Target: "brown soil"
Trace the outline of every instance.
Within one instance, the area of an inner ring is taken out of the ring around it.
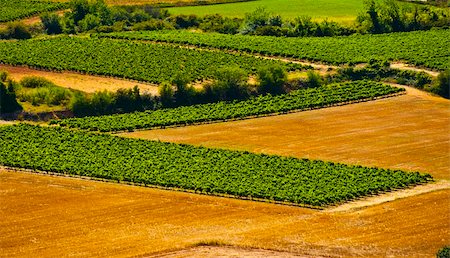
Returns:
[[[396,62],[395,63],[391,63],[391,68],[403,70],[408,70],[418,72],[424,72],[434,77],[437,77],[439,74],[439,72],[434,71],[422,68],[418,68],[404,63]]]
[[[450,214],[449,210],[450,190],[442,190],[397,200],[356,211],[344,212],[326,212],[294,207],[138,187],[27,173],[0,171],[0,257],[49,257],[76,256],[91,257],[160,256],[167,252],[168,257],[184,257],[197,256],[198,252],[206,257],[212,253],[222,257],[243,256],[253,257],[276,256],[272,251],[266,252],[260,249],[281,251],[301,256],[352,257],[433,257],[439,248],[450,243]],[[204,247],[189,249],[203,243],[222,244],[227,246],[209,249]],[[229,245],[246,249],[233,248],[229,254]],[[187,248],[177,255],[172,252]],[[257,248],[253,254],[250,248]]]
[[[12,79],[18,81],[28,76],[36,76],[43,77],[62,87],[78,90],[89,93],[93,93],[96,91],[108,90],[114,92],[121,88],[130,89],[137,85],[142,93],[149,93],[153,95],[158,95],[158,86],[153,84],[143,83],[127,80],[97,76],[81,74],[73,72],[56,72],[39,70],[23,67],[4,65],[0,64],[0,71],[3,70],[7,71]]]
[[[231,149],[246,150],[255,152],[324,160],[370,166],[426,172],[438,179],[450,179],[450,101],[412,88],[407,88],[407,95],[369,102],[276,116],[222,123],[157,130],[142,131],[120,134],[126,137],[149,139]]]

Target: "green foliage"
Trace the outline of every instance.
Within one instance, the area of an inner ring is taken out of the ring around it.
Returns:
[[[26,64],[33,67],[57,70],[70,70],[94,74],[127,78],[158,83],[165,81],[170,81],[173,76],[173,72],[181,69],[184,74],[190,81],[211,78],[215,76],[217,69],[226,66],[238,65],[248,74],[263,66],[279,64],[289,69],[298,69],[303,66],[296,64],[287,64],[279,61],[262,59],[244,55],[207,51],[202,51],[171,46],[107,39],[96,39],[72,37],[57,37],[49,39],[15,42],[0,42],[0,62],[15,65],[21,65]]]
[[[363,13],[357,17],[358,26],[361,32],[378,33],[384,33],[405,31],[426,30],[435,27],[446,27],[450,26],[450,11],[445,8],[431,8],[427,6],[409,5],[399,5],[397,1],[393,0],[385,0],[381,1],[369,0],[365,0],[365,9]]]
[[[317,73],[312,71],[308,71],[307,74],[306,86],[312,88],[320,87],[323,83],[321,76]]]
[[[163,82],[159,87],[158,89],[159,93],[159,99],[163,107],[173,107],[174,105],[175,100],[174,93],[173,85],[167,82]]]
[[[42,104],[46,104],[50,106],[57,105],[66,105],[70,102],[73,95],[72,91],[68,89],[56,86],[53,83],[42,77],[31,76],[23,78],[20,82],[20,90],[18,90],[17,95],[18,99],[23,102],[30,102],[33,106],[38,106]]]
[[[258,72],[258,82],[259,80],[258,91],[259,93],[264,94],[269,93],[273,95],[284,93],[284,85],[288,82],[287,73],[282,67],[278,66],[273,66],[271,67],[265,67],[261,68]]]
[[[142,111],[146,109],[154,109],[154,99],[149,95],[145,94],[141,95],[137,86],[132,89],[120,89],[113,93],[105,91],[96,92],[92,95],[88,95],[76,92],[68,108],[78,117],[97,115],[101,115],[117,113],[122,113],[138,111]]]
[[[40,16],[41,20],[41,21],[47,34],[59,34],[63,32],[63,27],[60,16],[56,14],[52,13],[46,13]]]
[[[324,206],[354,199],[363,196],[425,182],[431,179],[429,174],[407,173],[397,170],[390,170],[346,165],[334,163],[225,150],[220,150],[184,145],[122,138],[108,135],[69,131],[59,128],[41,127],[22,124],[15,126],[0,127],[0,165],[55,172],[63,174],[87,176],[154,185],[187,189],[205,193],[220,194],[269,199],[307,205]]]
[[[17,102],[15,92],[11,82],[7,83],[0,81],[0,115],[5,113],[9,113],[22,110],[22,109],[21,105]]]
[[[211,99],[220,101],[227,100],[244,99],[249,96],[249,90],[247,82],[248,81],[248,77],[245,71],[235,65],[230,67],[224,67],[217,70],[215,77],[215,81],[210,85],[209,85],[211,93]]]
[[[30,39],[32,36],[29,27],[24,24],[20,22],[10,22],[9,24],[8,22],[6,29],[2,30],[0,30],[0,39]]]
[[[450,258],[450,246],[446,246],[441,249],[440,249],[436,255],[437,258]]]
[[[163,109],[152,111],[140,112],[107,116],[67,119],[56,121],[52,121],[52,124],[58,124],[64,127],[77,128],[91,130],[97,130],[105,132],[158,127],[165,126],[190,124],[203,122],[216,121],[266,115],[287,112],[295,110],[303,110],[324,107],[335,104],[365,99],[369,100],[377,97],[404,91],[400,88],[395,88],[378,83],[367,81],[359,81],[348,83],[327,85],[322,87],[298,90],[287,94],[275,96],[270,95],[255,97],[244,101],[222,102],[181,107],[170,109]]]
[[[448,99],[450,98],[450,93],[449,95],[450,87],[450,70],[446,70],[446,71],[440,73],[433,83],[430,90],[432,92]]]
[[[185,31],[131,32],[123,33],[103,34],[98,37],[105,37],[127,39],[137,39],[169,42],[222,49],[228,49],[274,56],[284,56],[336,64],[355,63],[366,63],[373,59],[380,61],[389,60],[405,60],[410,63],[442,70],[450,68],[450,49],[447,44],[450,37],[450,30],[433,30],[427,31],[373,35],[356,35],[348,37],[306,38],[285,38],[239,35],[227,35],[215,33],[193,33]]]
[[[36,14],[47,11],[51,11],[65,8],[66,4],[62,3],[56,3],[51,1],[39,0],[0,0],[0,22],[5,22],[23,18],[29,17]]]

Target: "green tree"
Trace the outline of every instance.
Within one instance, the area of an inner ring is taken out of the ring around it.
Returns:
[[[245,71],[238,67],[226,67],[218,70],[216,74],[216,81],[212,84],[211,89],[213,96],[217,100],[227,100],[244,99],[249,96],[248,77]]]
[[[163,82],[159,87],[158,89],[159,95],[159,99],[163,107],[173,107],[174,105],[174,90],[172,84],[171,84],[167,82]]]
[[[258,92],[262,94],[271,93],[269,94],[275,95],[284,93],[284,86],[287,82],[287,72],[283,67],[279,66],[271,66],[269,67],[265,67],[261,68],[258,72],[258,82],[259,80]]]
[[[40,17],[45,30],[46,30],[47,34],[59,34],[63,32],[63,27],[61,21],[61,19],[57,14],[51,13],[52,14],[46,13]]]
[[[10,81],[8,87],[6,86],[4,82],[0,82],[0,114],[9,113],[22,110],[22,109],[21,105],[17,102],[16,96],[13,85]]]

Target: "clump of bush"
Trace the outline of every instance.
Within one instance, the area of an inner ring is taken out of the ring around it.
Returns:
[[[155,106],[155,99],[150,95],[144,94],[140,94],[139,88],[136,86],[132,89],[120,89],[114,93],[106,91],[98,91],[91,95],[84,94],[79,92],[75,93],[69,105],[69,109],[73,112],[75,116],[91,116],[118,113],[123,113],[153,109]]]
[[[17,89],[17,95],[18,99],[22,102],[30,102],[32,105],[37,106],[44,104],[51,106],[66,105],[69,103],[73,95],[72,91],[61,87],[57,86],[50,81],[42,77],[30,76],[22,79],[19,83]]]
[[[427,89],[431,92],[441,96],[448,99],[450,98],[450,93],[449,95],[450,87],[450,70],[446,70],[446,71],[440,73],[436,79],[433,82]]]
[[[437,255],[436,253],[437,258],[450,258],[450,246],[446,246],[444,247],[438,251]]]
[[[8,23],[6,28],[0,30],[0,39],[20,39],[18,40],[30,39],[32,36],[31,32],[29,27],[24,24],[20,22],[11,22],[9,23]]]
[[[7,77],[9,77],[7,72],[5,71],[0,71],[0,114],[10,113],[22,110],[22,106],[17,102],[14,82]]]

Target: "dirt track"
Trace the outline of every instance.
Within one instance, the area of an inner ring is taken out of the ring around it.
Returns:
[[[12,79],[18,81],[27,76],[37,76],[46,78],[59,86],[78,90],[89,93],[93,93],[97,91],[107,90],[108,91],[114,92],[121,88],[130,89],[137,85],[142,93],[150,93],[153,95],[158,95],[158,86],[153,84],[143,83],[120,79],[103,77],[99,76],[87,75],[71,72],[55,72],[39,70],[23,67],[19,67],[0,64],[0,71],[7,71]]]
[[[167,257],[184,257],[173,255],[173,251],[179,250],[186,257],[196,256],[205,250],[189,249],[201,243],[209,242],[235,246],[277,250],[303,256],[356,257],[383,257],[387,256],[408,257],[432,257],[440,247],[450,243],[450,214],[449,210],[450,190],[442,190],[390,202],[351,212],[329,213],[302,208],[269,204],[130,186],[24,173],[0,171],[0,257],[59,257],[63,256],[110,257],[161,254],[169,252]],[[220,247],[206,253],[227,255],[229,249]],[[252,250],[244,249],[242,254],[247,254],[251,257]],[[239,252],[240,248],[233,248],[233,252]],[[256,255],[265,251],[256,250]]]
[[[450,106],[450,101],[412,88],[407,88],[407,95],[375,101],[277,116],[231,122],[159,130],[141,131],[123,134],[121,136],[200,145],[210,147],[245,150],[249,151],[339,162],[431,173],[436,179],[450,179]]]

